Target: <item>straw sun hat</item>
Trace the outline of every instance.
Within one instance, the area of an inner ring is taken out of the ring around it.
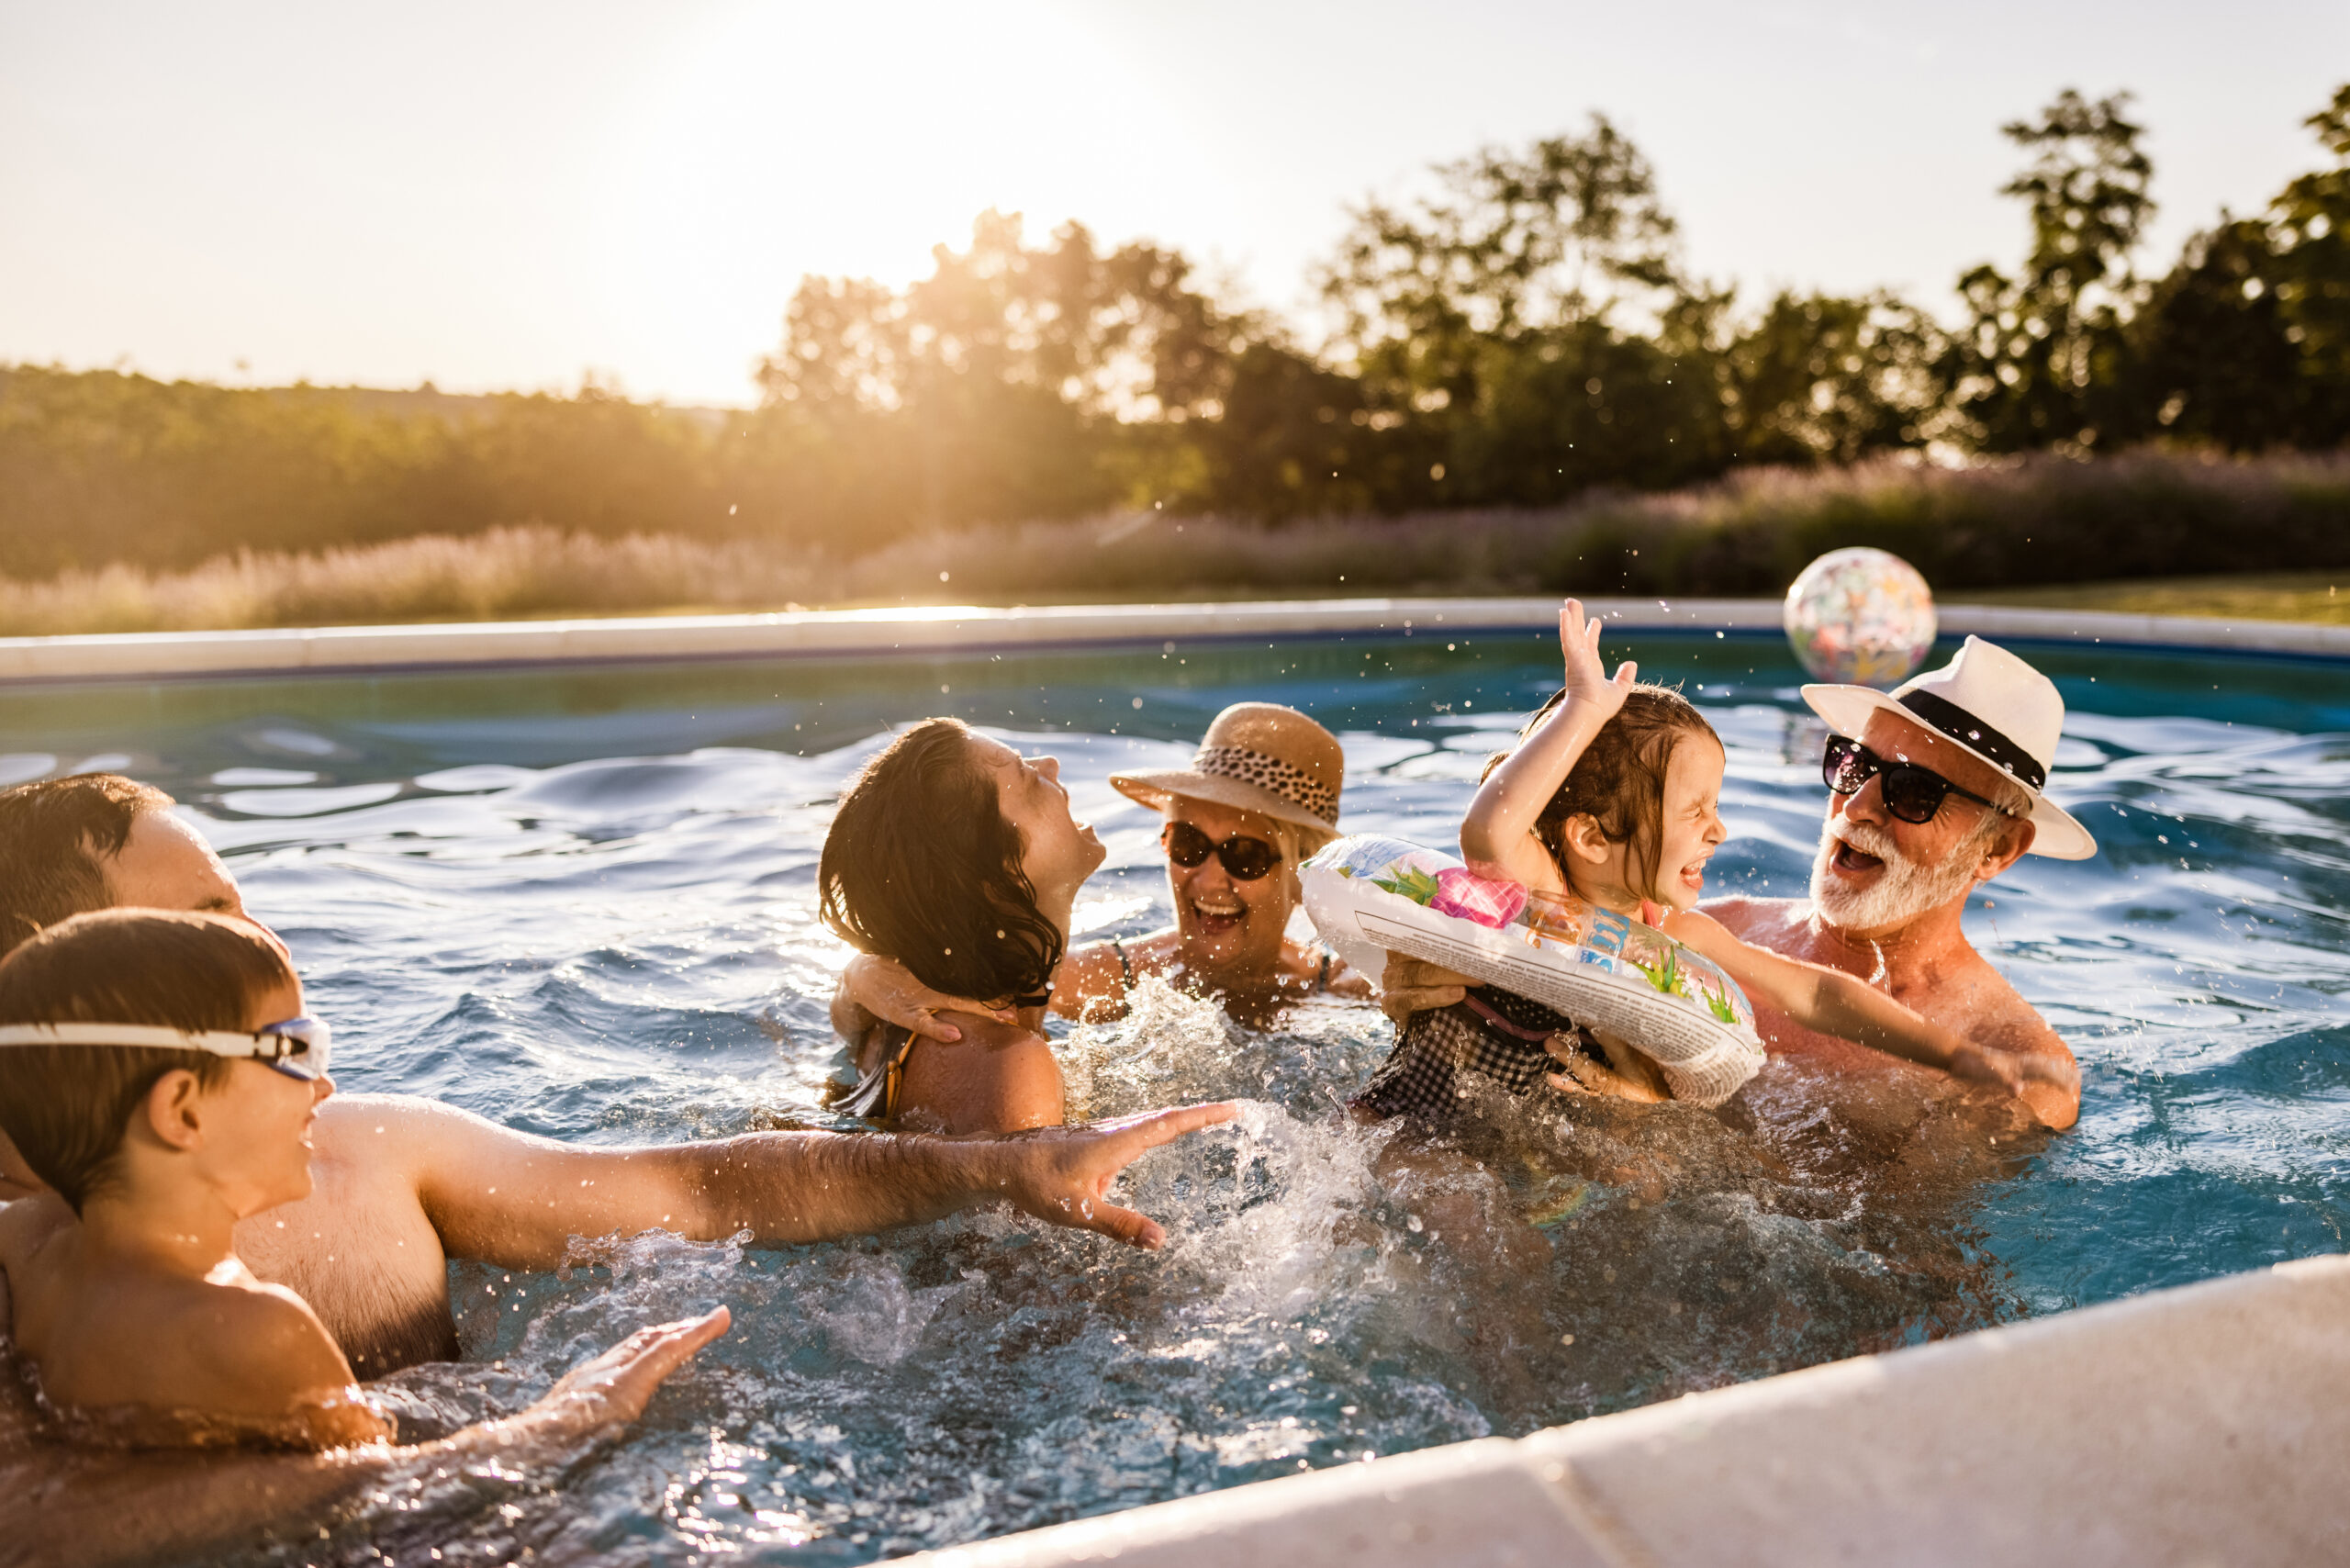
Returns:
[[[1807,702],[1840,734],[1859,738],[1872,711],[1886,710],[1924,726],[1992,767],[2024,791],[2031,803],[2028,815],[2038,830],[2030,852],[2065,860],[2094,857],[2098,846],[2087,829],[2042,793],[2060,739],[2065,706],[2054,684],[2019,655],[1971,634],[1950,664],[1925,673],[1886,693],[1863,686],[1807,685],[1800,689]]]
[[[1160,812],[1178,797],[1254,812],[1305,830],[1308,850],[1336,835],[1344,765],[1343,747],[1327,730],[1301,711],[1276,704],[1248,702],[1227,708],[1212,722],[1188,770],[1112,774],[1109,782],[1130,798]]]

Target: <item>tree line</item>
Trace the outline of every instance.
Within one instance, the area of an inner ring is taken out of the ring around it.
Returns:
[[[2025,218],[2020,260],[1965,271],[1950,320],[1897,296],[1784,293],[1754,305],[1686,268],[1649,161],[1601,115],[1578,131],[1437,164],[1420,196],[1360,205],[1315,279],[1336,330],[1310,344],[1292,322],[1222,299],[1181,250],[1142,241],[1109,249],[1077,222],[1032,241],[1016,215],[982,214],[966,248],[937,247],[932,275],[901,290],[852,278],[803,278],[751,410],[668,409],[590,386],[575,397],[229,388],[27,366],[0,369],[0,570],[24,577],[116,560],[177,566],[237,548],[296,549],[539,522],[585,533],[771,539],[841,560],[922,532],[1131,510],[1209,514],[1273,525],[1305,517],[1550,507],[1597,492],[1661,490],[1712,479],[1737,465],[1825,466],[1899,454],[2092,455],[2150,443],[2230,453],[2335,448],[2350,438],[2350,84],[2307,120],[2322,156],[2253,216],[2220,215],[2161,273],[2139,270],[2154,177],[2127,94],[2092,100],[2070,90],[2006,131],[2022,162],[2005,189]]]

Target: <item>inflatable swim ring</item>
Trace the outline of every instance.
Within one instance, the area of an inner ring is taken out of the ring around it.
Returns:
[[[1720,968],[1660,931],[1570,895],[1532,897],[1520,884],[1479,879],[1453,857],[1393,838],[1355,834],[1321,848],[1299,870],[1306,909],[1323,938],[1361,973],[1379,974],[1387,950],[1408,954],[1545,1004],[1636,1047],[1660,1065],[1676,1098],[1708,1107],[1720,1104],[1754,1075],[1765,1059],[1750,1002],[1740,989]]]

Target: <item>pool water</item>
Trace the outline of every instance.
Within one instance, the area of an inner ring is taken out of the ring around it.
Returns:
[[[2246,658],[2035,649],[2073,710],[2053,790],[2100,838],[2095,861],[2029,861],[1976,897],[1970,935],[2076,1048],[2086,1079],[2079,1129],[2051,1139],[1949,1104],[1883,1108],[1775,1066],[1729,1115],[1583,1104],[1483,1160],[1409,1148],[1337,1114],[1388,1048],[1390,1026],[1367,1005],[1312,1004],[1274,1033],[1240,1031],[1211,1005],[1154,987],[1118,1025],[1056,1029],[1077,1101],[1095,1114],[1213,1096],[1248,1102],[1239,1123],[1145,1159],[1125,1191],[1171,1233],[1157,1256],[986,1213],[887,1237],[777,1252],[655,1237],[580,1241],[571,1266],[544,1276],[453,1267],[466,1362],[404,1372],[388,1388],[415,1435],[520,1405],[570,1363],[638,1323],[729,1303],[737,1327],[665,1391],[630,1439],[554,1481],[389,1490],[301,1560],[710,1562],[854,1562],[1435,1443],[1535,1428],[1796,1366],[2343,1248],[2350,1035],[2350,684],[2340,666]],[[176,793],[294,950],[337,1039],[341,1085],[439,1096],[521,1129],[589,1142],[700,1138],[828,1119],[817,1096],[844,1063],[824,1009],[844,950],[814,920],[813,874],[833,795],[890,724],[945,711],[1054,755],[1111,854],[1078,911],[1080,937],[1149,930],[1170,918],[1154,819],[1102,782],[1115,767],[1178,766],[1215,711],[1244,697],[1305,707],[1347,741],[1346,825],[1449,846],[1484,756],[1557,679],[1556,644],[1537,637],[1420,635],[1058,654],[19,689],[0,693],[0,783],[85,765],[129,770]],[[1610,651],[1687,685],[1728,743],[1727,846],[1708,888],[1789,896],[1803,889],[1824,798],[1798,672],[1775,641],[1648,637]]]

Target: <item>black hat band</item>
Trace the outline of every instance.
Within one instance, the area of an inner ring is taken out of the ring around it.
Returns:
[[[2043,789],[2047,771],[2031,754],[2008,736],[1953,702],[1923,689],[1897,696],[1896,700],[1932,728],[1976,752],[2035,791]]]

